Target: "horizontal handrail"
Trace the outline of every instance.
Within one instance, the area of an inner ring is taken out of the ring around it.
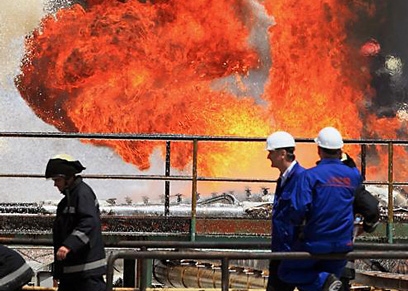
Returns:
[[[169,134],[159,134],[153,133],[149,134],[131,133],[88,133],[66,132],[0,132],[0,137],[13,138],[70,138],[93,139],[120,140],[161,140],[190,141],[194,140],[205,141],[244,141],[253,142],[257,141],[261,142],[265,142],[265,137],[252,137],[230,136],[219,136],[197,135]],[[387,144],[392,143],[396,145],[408,144],[408,140],[394,139],[345,139],[343,143],[350,144]],[[298,142],[314,142],[314,138],[294,138]]]
[[[240,241],[232,242],[215,242],[169,241],[123,241],[109,242],[105,242],[105,247],[133,248],[138,249],[144,248],[145,249],[158,249],[162,248],[169,249],[239,249],[262,250],[269,250],[271,246],[270,242],[244,242]],[[354,243],[354,250],[371,250],[394,251],[408,251],[408,244],[400,243],[388,244],[390,243],[377,243],[358,242]],[[25,245],[48,246],[53,246],[53,242],[52,239],[26,238],[12,238],[0,237],[0,244],[11,245]]]
[[[119,247],[149,248],[156,248],[193,249],[249,249],[253,250],[266,249],[272,248],[270,242],[239,242],[241,241],[233,242],[202,242],[180,241],[181,242],[173,241],[118,241],[115,245]],[[379,250],[388,251],[395,250],[404,251],[402,250],[408,251],[408,244],[370,243],[358,242],[354,244],[354,250]]]
[[[247,259],[257,260],[308,259],[345,259],[349,260],[360,259],[408,259],[408,253],[405,251],[355,251],[345,254],[328,254],[322,255],[312,254],[305,252],[241,252],[237,251],[225,252],[218,252],[213,251],[209,252],[191,251],[123,251],[109,255],[107,266],[107,291],[111,291],[113,287],[113,282],[114,262],[118,259],[191,259],[221,260],[221,271],[222,291],[227,291],[229,287],[229,260],[236,260]],[[140,291],[145,291],[147,287],[143,282],[140,287]],[[144,267],[142,270],[142,278],[147,275]]]
[[[251,137],[229,136],[217,136],[195,135],[171,134],[159,134],[153,133],[149,134],[131,133],[87,133],[65,132],[0,132],[0,137],[13,138],[70,138],[93,139],[120,140],[160,140],[164,141],[168,140],[181,141],[191,141],[195,140],[202,141],[209,141],[214,142],[214,141],[257,142],[255,141],[265,142],[265,137]],[[394,139],[344,139],[344,144],[381,144],[386,145],[390,143],[397,145],[401,145],[408,144],[408,140]],[[314,143],[314,138],[294,138],[298,142],[310,142]]]

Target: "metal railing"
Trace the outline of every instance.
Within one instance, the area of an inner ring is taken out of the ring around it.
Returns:
[[[220,241],[197,241],[193,242],[189,241],[148,241],[142,240],[136,241],[121,240],[114,242],[105,242],[105,247],[126,248],[130,248],[147,250],[152,249],[238,249],[261,250],[269,250],[271,246],[270,242],[262,241],[234,241],[230,242]],[[384,243],[362,242],[354,242],[354,250],[363,250],[402,251],[408,251],[408,244],[402,243],[396,243],[392,244]],[[0,244],[9,245],[49,246],[53,246],[53,242],[52,239],[48,239],[9,237],[0,237]]]
[[[192,185],[191,192],[191,214],[190,237],[191,241],[195,241],[196,237],[197,199],[197,186],[198,182],[237,182],[260,183],[276,183],[276,179],[231,178],[225,177],[204,177],[198,175],[198,158],[199,154],[198,149],[199,143],[204,142],[266,142],[264,137],[255,137],[251,138],[243,137],[211,136],[196,136],[165,134],[115,134],[81,133],[41,132],[0,132],[0,138],[29,138],[62,139],[101,140],[118,140],[135,141],[139,140],[148,141],[162,141],[166,143],[165,174],[161,175],[84,175],[85,177],[93,179],[114,179],[137,180],[156,180],[165,182],[165,215],[168,215],[169,201],[170,181],[191,181]],[[402,140],[384,140],[363,139],[359,140],[344,140],[345,144],[361,145],[361,173],[365,178],[367,163],[367,146],[378,145],[382,145],[387,146],[388,150],[387,181],[365,181],[366,184],[379,185],[384,185],[388,186],[388,207],[387,230],[387,238],[389,243],[393,243],[393,225],[394,221],[393,204],[393,190],[395,186],[403,186],[408,185],[408,182],[404,182],[394,181],[394,146],[399,145],[408,145],[408,141]],[[192,143],[192,170],[191,175],[171,175],[170,170],[170,143],[174,141],[186,141]],[[0,174],[0,178],[43,178],[43,174],[24,174],[20,173],[4,174]],[[296,138],[297,143],[312,143],[313,139],[306,139]]]
[[[113,287],[113,282],[114,264],[117,259],[133,260],[160,259],[192,259],[219,260],[221,263],[221,290],[225,291],[229,290],[229,260],[269,260],[318,259],[345,259],[349,260],[360,259],[408,259],[408,253],[405,251],[354,251],[347,254],[313,255],[306,252],[278,252],[274,253],[270,252],[241,252],[237,251],[229,252],[220,252],[180,251],[176,252],[172,251],[126,251],[113,254],[108,258],[107,281],[107,291],[111,291]],[[140,280],[139,291],[144,291],[148,288],[144,280]],[[145,278],[148,276],[146,267],[142,267],[141,272],[141,277]]]
[[[140,277],[136,280],[124,278],[124,282],[129,281],[138,282],[138,287],[126,285],[127,290],[147,290],[149,283],[148,264],[147,259],[193,259],[220,260],[222,265],[221,269],[222,273],[221,282],[223,290],[228,290],[229,274],[228,267],[231,260],[244,259],[248,260],[283,259],[333,258],[362,259],[366,258],[373,259],[378,258],[387,259],[408,259],[408,244],[371,243],[361,242],[356,242],[354,246],[355,251],[345,255],[311,255],[308,253],[273,253],[264,250],[270,250],[270,242],[215,242],[211,241],[203,242],[177,241],[119,241],[105,246],[108,247],[131,248],[133,251],[120,251],[109,256],[107,262],[107,274],[106,278],[108,290],[123,290],[123,288],[113,288],[113,283],[114,265],[117,259],[122,259],[130,261],[140,260],[139,264],[140,270],[137,272]],[[22,238],[0,238],[0,243],[8,245],[45,245],[52,246],[52,240],[29,240]],[[127,275],[125,271],[123,276],[135,276],[135,270],[129,270]],[[248,251],[243,252],[231,251],[236,249]],[[205,250],[213,250],[215,249],[219,251],[202,251]]]

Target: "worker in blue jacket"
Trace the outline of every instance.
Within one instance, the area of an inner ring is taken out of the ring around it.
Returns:
[[[361,174],[341,162],[340,158],[342,153],[343,141],[340,132],[332,127],[326,127],[321,130],[315,140],[318,146],[318,154],[321,160],[316,166],[304,171],[297,180],[296,190],[291,199],[291,209],[288,215],[294,226],[302,228],[297,240],[293,246],[292,251],[304,251],[315,254],[347,253],[353,249],[353,236],[354,222],[353,203],[355,190],[362,184]],[[296,285],[300,291],[339,291],[342,285],[339,279],[342,271],[346,264],[347,260],[326,260],[310,259],[308,260],[282,260],[279,269],[279,277],[284,281]]]
[[[267,159],[271,160],[271,167],[276,168],[280,171],[280,176],[277,182],[273,203],[272,218],[272,242],[271,247],[273,252],[286,252],[290,251],[294,239],[297,235],[294,225],[290,223],[288,213],[291,203],[291,196],[295,189],[295,180],[305,169],[296,161],[295,150],[295,141],[292,135],[283,131],[278,131],[268,136],[266,149],[268,150],[268,154]],[[266,291],[293,291],[295,286],[287,283],[280,280],[277,274],[280,262],[279,260],[270,260],[269,275],[267,287]]]

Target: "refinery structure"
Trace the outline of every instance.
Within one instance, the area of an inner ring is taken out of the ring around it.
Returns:
[[[209,258],[161,259],[162,253],[147,266],[141,259],[136,265],[132,259],[116,260],[113,264],[113,272],[108,275],[114,288],[126,288],[134,286],[143,289],[147,287],[202,288],[221,288],[223,283],[222,266],[217,259],[210,257],[214,251],[222,251],[227,255],[241,247],[238,251],[267,252],[270,245],[271,215],[275,180],[260,179],[244,177],[217,177],[196,175],[195,160],[199,158],[199,146],[193,145],[216,137],[190,136],[171,137],[155,135],[153,139],[161,139],[170,144],[176,138],[191,139],[194,154],[191,172],[183,175],[173,175],[166,171],[161,175],[85,175],[86,180],[115,179],[136,180],[153,179],[162,186],[162,193],[156,200],[141,196],[141,201],[133,201],[129,198],[120,204],[115,197],[100,200],[100,207],[102,215],[102,224],[107,254],[111,256],[130,251],[142,254],[146,250],[151,252],[166,251],[173,254],[181,250],[198,252],[208,254]],[[53,259],[50,236],[52,223],[56,208],[57,200],[46,200],[33,203],[0,203],[0,217],[2,226],[0,242],[13,246],[29,261],[36,271],[36,276],[32,282],[33,287],[51,288],[51,272]],[[380,248],[405,252],[404,246],[407,240],[406,226],[408,215],[408,199],[405,182],[384,180],[365,180],[366,187],[380,202],[381,216],[380,225],[374,233],[361,235],[356,240],[356,250],[363,250],[369,253]],[[370,259],[364,258],[356,260],[357,274],[356,286],[392,288],[404,283],[407,272],[406,259],[374,257]],[[264,259],[240,259],[230,259],[228,270],[229,289],[261,289],[266,287],[268,261]],[[228,184],[233,190],[220,193],[213,192],[209,195],[199,194],[200,185],[209,181]],[[358,166],[363,174],[369,169],[366,153],[367,141],[355,140],[345,140],[352,146],[358,146],[361,150]],[[181,180],[188,182],[191,190],[185,193],[173,193],[171,184]],[[17,174],[12,175],[19,179],[44,179],[42,174]],[[235,142],[241,138],[217,137],[226,142]],[[32,133],[1,133],[5,135],[25,136]],[[62,138],[57,134],[47,133],[45,138]],[[263,138],[253,138],[250,142],[257,143],[263,142]],[[300,144],[310,144],[313,140],[299,140]],[[393,142],[381,140],[389,146],[398,147]],[[171,160],[171,151],[166,156],[165,165]],[[388,173],[393,171],[394,167],[391,163],[387,168]],[[130,138],[149,138],[145,136],[134,136]],[[39,136],[44,136],[44,133],[33,133]],[[151,272],[146,275],[145,267]],[[259,185],[268,185],[271,187],[259,187]],[[235,190],[245,185],[241,191]],[[79,138],[75,134],[70,138]],[[249,142],[246,137],[242,142]],[[259,189],[256,193],[253,189]]]
[[[356,236],[356,290],[384,289],[408,290],[407,225],[408,221],[407,76],[408,44],[404,33],[407,24],[408,2],[404,0],[304,1],[282,0],[183,1],[173,0],[17,0],[3,4],[0,13],[0,172],[0,242],[19,251],[35,271],[29,290],[53,290],[51,272],[53,262],[51,228],[60,194],[43,175],[48,158],[61,153],[71,154],[87,166],[83,176],[96,192],[101,207],[103,232],[110,271],[106,278],[111,287],[135,290],[154,288],[265,289],[271,237],[271,209],[278,174],[266,158],[265,137],[275,130],[285,130],[297,137],[296,157],[303,166],[312,167],[318,159],[313,139],[321,128],[334,125],[343,134],[346,152],[354,157],[368,190],[380,201],[381,222],[374,233]],[[180,258],[182,252],[194,252]]]

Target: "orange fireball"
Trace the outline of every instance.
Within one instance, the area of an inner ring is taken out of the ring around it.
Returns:
[[[65,132],[162,133],[203,135],[265,136],[277,129],[287,130],[297,137],[314,137],[321,128],[330,125],[338,128],[346,138],[370,137],[372,132],[392,138],[402,125],[398,119],[381,120],[365,108],[373,99],[373,90],[370,86],[370,72],[363,69],[365,65],[360,49],[366,54],[378,54],[379,45],[357,43],[350,35],[350,23],[358,22],[360,14],[368,18],[375,14],[375,6],[363,0],[344,1],[340,0],[317,1],[313,0],[265,0],[180,1],[174,0],[150,1],[87,0],[86,8],[76,5],[43,19],[42,24],[26,41],[26,56],[17,85],[23,97],[40,118]],[[224,176],[236,171],[232,168],[259,169],[253,159],[264,154],[261,146],[204,144],[200,146],[199,170],[201,174]],[[157,146],[163,151],[163,143],[103,141],[92,141],[98,145],[110,146],[126,161],[146,170],[150,165],[149,157]],[[191,144],[173,143],[172,148],[172,166],[182,170],[190,163]],[[277,23],[262,35],[257,24],[257,19],[264,9]],[[304,160],[311,165],[316,157],[312,154],[300,151]],[[267,82],[252,84],[249,80],[254,76]],[[240,96],[253,91],[261,92],[261,96]],[[258,47],[251,40],[263,41],[267,45]],[[393,127],[386,130],[380,126],[385,122]],[[256,90],[247,90],[250,85],[261,87]],[[262,61],[272,59],[272,67]],[[351,154],[359,154],[354,147]]]

